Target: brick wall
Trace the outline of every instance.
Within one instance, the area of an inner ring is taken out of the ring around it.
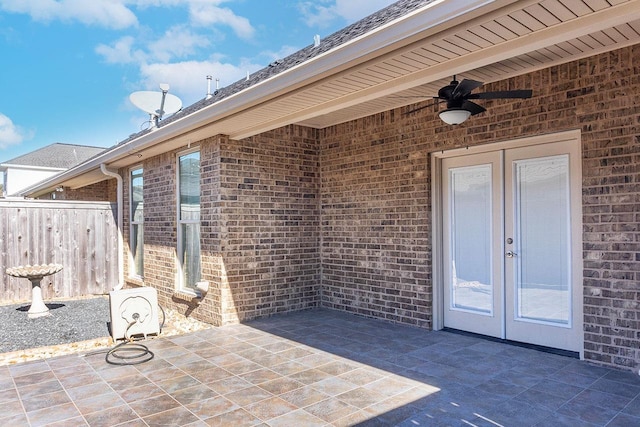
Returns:
[[[198,300],[187,294],[176,292],[176,279],[178,273],[176,263],[177,220],[176,203],[176,167],[177,155],[185,148],[148,159],[142,163],[144,184],[144,279],[131,277],[130,228],[130,168],[118,171],[123,178],[125,265],[125,281],[128,287],[143,286],[152,286],[158,290],[158,303],[165,308],[175,309],[188,316],[192,315],[202,320],[215,324],[221,324],[218,293],[214,286],[204,299]],[[211,214],[210,195],[215,192],[212,185],[208,164],[214,160],[216,139],[210,138],[198,144],[192,144],[192,148],[200,147],[201,152],[202,188],[202,239],[201,244],[202,280],[208,280],[215,284],[219,279],[212,268],[212,260],[216,259],[216,252],[212,251],[212,243],[217,241],[211,232],[210,219]]]
[[[570,69],[577,74],[574,85],[566,90],[566,100],[572,103],[583,137],[583,197],[585,304],[584,310],[585,330],[585,357],[602,363],[635,368],[640,364],[640,234],[638,226],[640,222],[640,106],[637,99],[640,94],[640,44],[578,62]]]
[[[584,300],[585,358],[609,365],[636,367],[640,361],[640,314],[638,298],[640,287],[640,233],[637,225],[640,219],[640,107],[636,102],[640,91],[640,46],[634,46],[487,85],[483,91],[533,88],[534,96],[531,100],[483,101],[488,111],[459,126],[445,126],[430,107],[406,116],[407,107],[324,129],[321,133],[321,166],[323,306],[430,327],[432,301],[430,230],[430,162],[427,152],[573,129],[581,129],[583,146]]]
[[[230,140],[224,136],[213,137],[199,142],[201,165],[201,252],[202,280],[210,281],[210,290],[200,302],[175,292],[176,208],[175,197],[176,151],[144,161],[144,281],[128,280],[130,285],[148,285],[158,289],[159,304],[217,325],[238,322],[246,319],[318,306],[320,291],[318,179],[318,150],[315,131],[298,127],[287,127],[274,132],[241,141]],[[121,170],[125,179],[125,247],[128,252],[129,229],[128,170]],[[127,253],[127,275],[129,270]]]
[[[226,306],[231,316],[235,312],[238,320],[313,307],[319,305],[320,285],[318,178],[318,150],[316,130],[291,126],[240,141],[227,140],[220,146],[220,177],[222,254],[228,282]]]
[[[638,299],[640,276],[640,123],[640,106],[636,103],[640,88],[640,46],[626,48],[487,85],[482,90],[532,88],[535,96],[529,100],[481,101],[488,111],[458,126],[443,125],[432,108],[409,114],[410,106],[320,130],[290,126],[241,141],[216,136],[201,142],[203,278],[211,281],[213,288],[200,306],[176,298],[174,293],[176,224],[175,219],[175,152],[145,161],[145,284],[159,288],[161,303],[183,309],[201,318],[220,324],[319,305],[429,328],[432,324],[430,152],[580,128],[583,146],[584,300],[585,358],[604,364],[636,368],[640,360],[640,313]]]
[[[39,197],[37,198],[47,200],[51,199],[60,200],[96,201],[102,201],[117,202],[117,185],[115,179],[107,179],[107,180],[83,187],[75,189],[64,187],[64,191],[60,192],[52,192]]]
[[[143,190],[144,208],[144,284],[155,287],[158,291],[158,303],[164,307],[171,308],[177,308],[173,303],[173,298],[175,287],[176,269],[175,262],[176,240],[176,160],[175,153],[171,152],[152,158],[143,162],[143,172],[144,186]],[[128,196],[125,203],[125,217],[128,218],[129,207]],[[125,223],[125,233],[128,237],[129,224],[127,219]],[[125,187],[129,187],[128,178]],[[128,241],[124,247],[128,248]]]
[[[217,136],[202,142],[200,155],[201,185],[201,267],[202,279],[210,282],[210,290],[204,298],[201,306],[196,313],[202,319],[217,325],[222,325],[230,322],[222,315],[229,312],[228,299],[222,297],[228,295],[228,282],[224,262],[221,235],[221,209],[224,203],[220,193],[220,144],[227,141],[226,136]]]
[[[428,264],[430,245],[429,237],[430,219],[428,204],[427,145],[404,133],[405,120],[394,111],[324,129],[321,139],[321,174],[323,305],[333,308],[429,328],[431,324],[432,293],[430,287],[431,268]]]

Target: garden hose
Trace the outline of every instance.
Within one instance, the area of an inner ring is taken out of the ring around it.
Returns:
[[[138,365],[149,361],[153,359],[155,355],[148,347],[142,344],[138,343],[132,338],[128,336],[128,331],[132,326],[136,324],[139,315],[134,312],[133,319],[129,324],[125,332],[125,341],[120,343],[108,350],[106,350],[105,361],[109,364],[114,365]],[[166,314],[162,306],[158,305],[162,313],[162,321],[160,324],[160,334],[166,319]],[[98,354],[105,351],[101,350],[84,355],[84,356]]]

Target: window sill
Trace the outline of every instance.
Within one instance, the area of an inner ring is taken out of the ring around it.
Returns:
[[[173,298],[174,299],[191,303],[195,303],[199,304],[202,300],[202,296],[194,292],[184,291],[186,290],[182,290],[180,291],[175,291],[172,296]]]
[[[144,278],[140,277],[129,277],[125,279],[125,284],[128,285],[135,287],[141,287],[145,286],[144,283]]]

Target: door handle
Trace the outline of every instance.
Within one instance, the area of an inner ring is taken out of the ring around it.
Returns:
[[[518,255],[515,252],[511,251],[507,251],[505,255],[506,255],[507,258],[512,258]]]

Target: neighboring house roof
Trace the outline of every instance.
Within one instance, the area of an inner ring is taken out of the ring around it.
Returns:
[[[53,168],[65,170],[77,165],[87,160],[104,151],[106,148],[90,146],[59,143],[55,143],[6,161],[0,163],[0,167],[6,168],[13,166],[25,166],[49,168]]]
[[[402,0],[321,40],[318,46],[311,45],[229,86],[219,89],[211,99],[204,99],[161,121],[159,126],[133,135],[94,158],[26,191],[29,195],[38,196],[59,185],[78,187],[105,179],[100,170],[101,163],[113,169],[131,166],[149,157],[182,147],[210,136],[224,134],[233,139],[241,139],[291,124],[322,128],[431,99],[455,75],[488,83],[640,43],[640,0],[624,0],[595,3],[589,0]]]

